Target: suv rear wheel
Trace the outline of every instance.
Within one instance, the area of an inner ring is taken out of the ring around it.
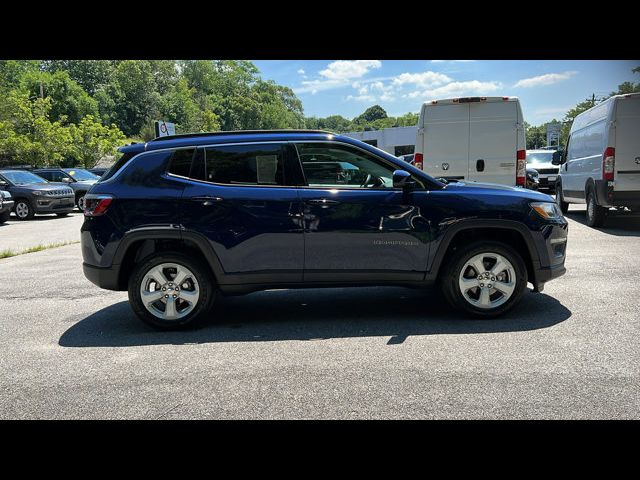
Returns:
[[[168,330],[194,326],[207,315],[215,300],[216,292],[211,274],[200,266],[188,256],[175,252],[165,252],[154,254],[137,264],[129,279],[128,288],[129,300],[136,315],[144,322],[158,329]]]
[[[521,298],[526,288],[527,280],[526,266],[521,256],[508,245],[498,242],[477,241],[453,254],[456,257],[447,264],[443,273],[440,286],[444,296],[454,308],[476,316],[488,318],[500,315],[512,308]]]
[[[14,212],[16,216],[19,220],[28,220],[34,218],[35,212],[29,201],[24,199],[20,199],[16,201],[14,208]]]

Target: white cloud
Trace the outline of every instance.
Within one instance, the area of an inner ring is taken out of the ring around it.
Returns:
[[[502,83],[494,81],[484,82],[473,80],[472,81],[452,82],[440,87],[431,89],[421,90],[411,92],[405,95],[405,97],[412,98],[441,98],[456,97],[464,95],[473,94],[482,95],[494,92],[502,87]]]
[[[302,69],[297,70],[297,73],[301,75],[305,75],[305,73],[306,73],[304,69],[300,68]]]
[[[533,87],[550,85],[561,81],[566,80],[578,73],[577,71],[568,71],[561,73],[551,73],[529,78],[522,79],[517,82],[513,87],[518,87],[529,88]]]
[[[371,69],[381,68],[382,64],[379,60],[356,60],[354,61],[335,61],[329,64],[326,69],[319,72],[322,77],[333,80],[349,80],[355,78],[359,78],[363,76]]]
[[[393,84],[396,86],[401,86],[407,84],[412,84],[422,88],[430,88],[450,82],[452,79],[446,75],[441,73],[429,71],[418,73],[403,73],[393,79]]]
[[[431,63],[437,64],[444,63],[462,63],[473,62],[476,60],[431,60]]]
[[[348,100],[358,101],[363,102],[374,102],[376,99],[376,97],[372,95],[361,95],[363,94],[355,96],[353,95],[349,95],[345,98]]]
[[[327,65],[327,68],[318,73],[324,78],[313,80],[306,80],[301,82],[301,86],[293,89],[295,94],[306,93],[310,93],[314,96],[317,92],[346,86],[354,79],[360,78],[372,69],[376,69],[381,67],[382,63],[377,60],[358,60],[354,61],[335,61]],[[355,83],[353,88],[360,88]]]

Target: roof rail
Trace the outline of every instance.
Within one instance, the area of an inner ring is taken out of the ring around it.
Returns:
[[[241,130],[227,131],[209,132],[191,133],[156,137],[148,142],[155,142],[176,139],[209,136],[218,136],[242,134],[271,133],[319,133],[337,135],[333,132],[322,130],[300,129],[275,129],[271,130]]]

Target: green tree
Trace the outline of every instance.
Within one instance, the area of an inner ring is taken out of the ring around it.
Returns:
[[[41,95],[52,100],[49,118],[54,121],[60,121],[64,123],[77,123],[86,115],[98,116],[98,103],[86,93],[78,83],[71,79],[68,73],[64,71],[58,71],[54,73],[35,71],[31,71],[24,74],[21,80],[21,85],[28,90],[31,97],[37,97]]]
[[[361,123],[372,122],[376,120],[383,119],[388,117],[386,111],[382,107],[378,105],[373,106],[368,108],[358,117],[354,118],[353,123]]]
[[[97,90],[109,84],[112,74],[119,61],[107,60],[55,60],[42,62],[42,68],[46,71],[53,73],[61,71],[65,72],[87,92],[91,96],[95,95]]]
[[[91,115],[86,115],[77,125],[72,123],[69,127],[69,132],[73,142],[70,151],[70,155],[74,161],[86,168],[92,168],[102,157],[114,154],[117,147],[123,144],[126,139],[125,135],[114,125],[109,126],[105,126],[97,119]]]

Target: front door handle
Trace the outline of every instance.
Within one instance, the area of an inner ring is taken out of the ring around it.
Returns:
[[[340,202],[334,200],[323,198],[321,199],[313,199],[307,200],[307,203],[314,205],[326,206],[339,204]]]
[[[211,196],[205,195],[203,196],[198,196],[190,197],[189,200],[196,202],[201,203],[205,206],[209,206],[214,204],[215,203],[220,202],[224,200],[223,197],[215,196]]]

